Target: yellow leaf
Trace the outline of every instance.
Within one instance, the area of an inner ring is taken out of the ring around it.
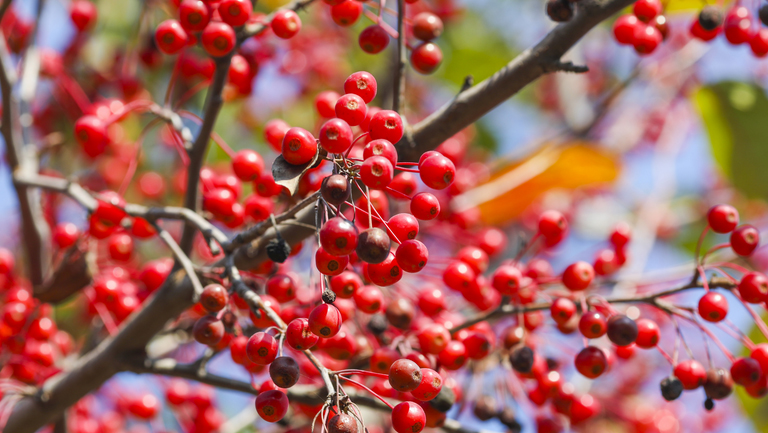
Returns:
[[[488,181],[455,198],[453,206],[458,211],[474,207],[478,207],[484,224],[499,225],[513,221],[530,205],[545,192],[554,189],[562,189],[573,190],[580,187],[609,183],[618,178],[619,166],[615,155],[587,143],[575,142],[564,145],[548,145],[522,160],[509,163],[497,169]]]

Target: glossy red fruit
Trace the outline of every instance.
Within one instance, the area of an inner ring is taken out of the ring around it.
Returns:
[[[611,243],[615,249],[620,250],[624,248],[628,244],[631,239],[631,227],[625,222],[619,222],[614,228],[609,237]]]
[[[188,35],[181,25],[177,20],[170,19],[164,21],[158,25],[155,34],[155,39],[158,47],[164,54],[174,54],[178,52],[187,45],[188,39]]]
[[[346,1],[332,6],[330,10],[333,21],[338,25],[344,27],[351,26],[357,22],[363,12],[363,8],[362,3],[354,1]]]
[[[652,53],[661,43],[663,39],[661,32],[653,25],[645,25],[640,22],[636,28],[633,40],[633,46],[638,54],[645,55]]]
[[[594,269],[588,262],[579,261],[568,266],[563,273],[562,278],[563,283],[570,291],[578,291],[585,290],[591,283],[594,278]]]
[[[592,346],[588,346],[579,352],[575,359],[575,365],[577,370],[583,375],[591,379],[597,378],[604,372],[607,367],[607,359],[602,349]]]
[[[264,133],[265,139],[274,150],[281,153],[283,139],[286,133],[291,127],[284,121],[280,119],[272,119],[265,124],[264,129]]]
[[[426,246],[418,240],[410,239],[401,243],[401,244],[396,251],[396,258],[397,262],[404,272],[416,273],[422,270],[427,263],[428,259],[428,251]]]
[[[210,12],[207,5],[201,0],[183,0],[179,7],[179,21],[183,29],[189,32],[197,32],[201,31],[206,27],[210,20]]]
[[[737,210],[733,206],[722,204],[711,207],[707,214],[707,222],[712,230],[717,233],[728,233],[732,231],[737,227],[739,220],[739,215]]]
[[[440,212],[440,204],[437,198],[431,193],[422,192],[415,195],[412,199],[410,205],[410,211],[417,219],[424,220],[431,220],[437,217]]]
[[[633,45],[635,32],[638,27],[643,25],[635,15],[623,15],[615,21],[613,28],[614,36],[619,44],[629,45]]]
[[[595,259],[593,266],[596,274],[602,276],[609,275],[617,271],[620,267],[619,260],[614,250],[608,249],[604,249],[600,251]]]
[[[311,332],[308,319],[302,318],[298,318],[291,321],[287,326],[285,335],[286,343],[296,350],[307,350],[315,346],[319,342],[319,337]]]
[[[736,254],[743,256],[748,256],[752,254],[757,247],[760,239],[759,232],[754,226],[748,225],[742,225],[734,230],[731,234],[730,239],[731,247]]]
[[[768,279],[764,274],[756,272],[745,274],[739,283],[738,288],[740,296],[745,302],[754,303],[760,303],[766,301],[768,298]]]
[[[247,182],[254,181],[260,177],[264,169],[264,162],[260,154],[250,149],[245,149],[237,152],[232,160],[232,166],[234,174],[243,182]]]
[[[328,304],[321,304],[313,309],[308,319],[311,332],[320,337],[321,338],[330,338],[336,335],[341,328],[342,322],[341,312],[334,305]]]
[[[660,330],[657,323],[647,318],[641,318],[636,321],[638,332],[635,343],[639,348],[650,349],[656,346],[660,338]]]
[[[271,422],[276,422],[281,420],[287,413],[289,406],[289,401],[285,393],[279,390],[269,390],[264,392],[260,392],[257,397],[255,403],[256,409],[260,417],[266,421]]]
[[[438,360],[441,366],[447,370],[457,370],[464,366],[468,358],[465,345],[459,341],[454,340],[449,342],[447,346],[438,355]]]
[[[266,328],[271,326],[275,326],[275,322],[271,319],[263,309],[259,308],[255,313],[253,310],[249,311],[249,316],[254,326],[258,328]],[[279,316],[282,308],[276,299],[268,295],[261,295],[263,307],[270,309]]]
[[[292,10],[279,10],[274,15],[270,24],[275,35],[283,39],[289,39],[296,35],[301,29],[302,23],[297,13]]]
[[[203,47],[208,54],[214,57],[221,57],[226,55],[232,51],[236,43],[236,35],[234,30],[229,24],[214,21],[209,23],[202,32],[201,37],[201,42]]]
[[[411,391],[411,395],[416,399],[422,401],[429,401],[434,399],[440,392],[444,384],[441,376],[434,370],[430,368],[421,368],[421,381],[415,389]]]
[[[373,156],[364,160],[359,172],[361,180],[368,188],[380,190],[386,188],[391,182],[394,176],[394,168],[391,162],[386,158],[382,156]]]
[[[695,389],[703,385],[706,379],[707,374],[703,365],[697,361],[693,360],[686,360],[677,364],[674,368],[674,374],[682,383],[684,389],[689,390]]]
[[[492,274],[492,287],[498,291],[501,295],[511,296],[517,294],[521,287],[522,273],[517,267],[510,265],[502,265]]]
[[[200,297],[200,302],[208,313],[215,313],[222,310],[227,304],[229,300],[229,296],[227,291],[221,284],[209,284],[204,289]]]
[[[93,26],[96,21],[98,12],[95,5],[91,2],[87,0],[75,0],[70,5],[70,16],[75,27],[81,32],[86,30]]]
[[[403,274],[401,269],[398,264],[394,254],[390,252],[385,260],[376,264],[368,264],[366,271],[366,275],[371,282],[379,286],[389,286],[395,284],[401,279]]]
[[[413,402],[407,401],[396,405],[392,411],[391,417],[393,429],[398,433],[418,433],[422,431],[426,424],[426,416],[424,410],[417,404]]]
[[[348,299],[352,297],[357,289],[363,286],[362,280],[356,273],[349,271],[345,271],[339,275],[332,277],[330,283],[331,288],[337,296],[343,299]]]
[[[218,11],[223,21],[231,26],[235,27],[244,25],[250,17],[253,10],[253,6],[250,0],[223,0],[218,6]]]
[[[276,359],[278,352],[278,343],[276,339],[270,335],[264,332],[255,332],[248,340],[246,347],[246,352],[248,359],[257,364],[262,365],[267,365],[271,363]]]
[[[548,210],[540,215],[538,223],[538,230],[541,235],[548,238],[552,238],[561,237],[569,227],[564,215],[560,212],[555,210]]]
[[[438,37],[443,33],[443,22],[438,16],[430,12],[421,12],[412,18],[412,24],[413,26],[412,31],[415,37],[423,41],[429,41]]]
[[[204,345],[213,346],[217,344],[224,337],[225,331],[223,323],[214,316],[204,316],[195,323],[193,330],[193,335],[196,341]]]
[[[370,119],[369,130],[371,139],[384,139],[389,141],[392,143],[397,143],[403,137],[403,123],[401,117],[397,112],[390,110],[380,110]]]
[[[319,232],[320,243],[325,250],[332,255],[341,256],[345,256],[350,254],[356,249],[358,241],[358,229],[348,220],[341,217],[334,217],[325,222]]]
[[[572,300],[565,298],[557,298],[552,304],[550,308],[551,316],[555,322],[561,325],[567,323],[576,313],[577,309],[576,305]]]
[[[764,27],[760,27],[754,34],[749,41],[750,47],[753,53],[757,57],[765,57],[768,53],[768,30]]]
[[[403,358],[402,359],[398,359],[391,364],[388,371],[388,378],[389,382],[395,390],[402,392],[409,392],[414,390],[420,385],[422,378],[422,372],[420,367],[414,361]]]
[[[129,261],[132,256],[134,247],[132,237],[125,233],[120,233],[111,237],[108,244],[108,250],[111,258],[116,261],[123,262]]]
[[[753,32],[751,14],[747,8],[743,6],[737,6],[730,10],[726,15],[723,27],[725,36],[729,43],[736,45],[749,42]]]
[[[450,333],[448,331],[445,327],[436,323],[435,323],[424,326],[417,335],[419,346],[421,351],[428,354],[437,354],[445,348],[451,339]]]
[[[593,339],[594,338],[598,338],[606,334],[607,330],[607,321],[604,315],[597,311],[589,311],[580,318],[578,327],[580,332],[584,337]]]
[[[393,167],[397,165],[398,159],[397,151],[394,145],[387,140],[381,139],[377,139],[369,142],[363,149],[363,158],[366,159],[376,156],[380,156],[384,157],[390,161]]]
[[[662,9],[662,3],[658,0],[638,0],[633,7],[633,12],[636,17],[642,21],[648,23],[659,14],[661,13]]]
[[[728,312],[728,302],[723,294],[713,291],[709,291],[699,300],[698,307],[699,315],[704,319],[710,322],[718,322],[724,320]]]
[[[438,190],[445,189],[452,184],[456,174],[456,169],[452,161],[443,155],[437,154],[425,159],[419,163],[419,170],[421,179],[427,187]]]
[[[336,117],[341,119],[351,126],[356,126],[361,124],[365,120],[367,111],[367,106],[361,97],[355,94],[350,93],[340,97],[336,103],[335,108]]]
[[[364,29],[359,35],[358,42],[362,50],[369,54],[376,54],[384,50],[388,46],[390,38],[389,34],[381,26],[374,24]]]
[[[734,382],[738,384],[746,387],[754,385],[758,383],[763,373],[759,362],[751,358],[739,358],[731,365],[730,372]]]
[[[298,165],[302,165],[311,161],[315,156],[317,152],[317,142],[310,132],[300,127],[292,127],[285,134],[282,143],[282,155],[289,164]]]
[[[691,35],[701,40],[705,41],[709,41],[715,38],[722,31],[722,26],[719,26],[712,30],[705,30],[700,24],[698,19],[694,18],[692,22],[690,27],[690,31]]]
[[[439,67],[443,59],[443,55],[439,46],[431,42],[425,42],[414,48],[411,53],[410,60],[412,67],[418,72],[422,74],[431,74]]]
[[[105,151],[109,141],[107,130],[107,126],[103,120],[95,116],[87,115],[80,118],[75,122],[74,129],[75,137],[87,155],[93,158],[100,155]]]
[[[346,152],[350,147],[353,141],[354,136],[349,124],[343,120],[336,117],[325,122],[321,128],[319,134],[320,143],[323,148],[330,153],[340,154]]]
[[[348,256],[338,256],[328,253],[322,246],[316,250],[315,257],[316,266],[320,273],[332,276],[341,274],[346,268],[349,262]]]
[[[344,81],[344,92],[347,93],[355,94],[361,97],[366,104],[372,102],[377,93],[377,82],[373,75],[365,71],[360,71],[352,74]]]
[[[243,204],[245,215],[255,222],[260,222],[268,219],[274,208],[274,204],[272,200],[257,194],[252,194],[246,198]]]
[[[80,235],[80,231],[76,225],[72,223],[65,222],[57,224],[53,231],[52,236],[53,241],[59,248],[64,249],[68,248],[75,244]]]

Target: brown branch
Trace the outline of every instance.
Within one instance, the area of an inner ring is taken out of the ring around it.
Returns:
[[[416,161],[425,151],[433,149],[444,141],[476,121],[545,73],[553,71],[553,65],[559,64],[561,57],[591,29],[599,23],[634,2],[632,0],[586,0],[579,2],[575,16],[568,22],[558,25],[537,44],[519,55],[495,74],[482,82],[460,93],[450,101],[412,128],[412,140],[402,140],[398,145],[398,156],[405,161]]]
[[[406,71],[406,66],[408,62],[406,44],[405,17],[406,12],[405,5],[405,0],[398,0],[398,33],[397,60],[395,64],[394,84],[393,95],[393,110],[399,113],[403,118],[405,115],[404,111],[405,101]]]
[[[169,248],[172,252],[176,260],[185,272],[193,287],[193,302],[197,302],[203,291],[203,287],[194,269],[194,265],[186,254],[182,250],[170,234],[156,224],[153,225],[158,232],[158,236]]]
[[[472,318],[454,327],[449,330],[452,334],[481,322],[498,319],[502,317],[515,315],[530,312],[550,309],[552,302],[542,302],[523,305],[516,305],[508,304],[502,305],[495,309]],[[684,285],[663,291],[640,295],[625,297],[609,298],[602,301],[586,301],[591,305],[599,305],[603,302],[614,304],[637,303],[647,303],[660,308],[665,309],[669,307],[661,298],[673,295],[692,289],[703,288],[703,285],[698,282],[698,280],[694,280]],[[737,286],[726,278],[714,277],[709,282],[709,288],[723,288],[730,289]]]
[[[190,161],[187,170],[187,176],[186,191],[183,206],[197,212],[200,208],[200,199],[199,188],[200,174],[204,161],[211,135],[223,103],[222,93],[227,79],[232,54],[216,59],[216,66],[213,78],[207,94],[204,109],[203,122],[197,136],[189,152]],[[181,240],[179,244],[183,252],[188,255],[192,249],[195,233],[195,225],[185,222]]]

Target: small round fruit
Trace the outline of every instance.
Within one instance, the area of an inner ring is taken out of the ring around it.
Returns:
[[[409,392],[417,388],[421,382],[422,378],[421,368],[413,361],[408,359],[403,358],[395,361],[391,366],[388,373],[389,377],[388,379],[393,388],[401,392]]]
[[[289,406],[289,400],[285,393],[279,390],[269,390],[264,392],[260,392],[257,397],[255,403],[256,409],[260,417],[266,421],[271,422],[276,422],[281,420],[287,413]]]
[[[728,312],[728,303],[726,297],[720,293],[712,291],[708,291],[699,301],[698,308],[699,314],[703,319],[712,322],[718,322],[724,320]]]

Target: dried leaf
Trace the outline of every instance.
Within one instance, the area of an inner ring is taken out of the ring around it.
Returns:
[[[295,165],[288,163],[281,154],[275,160],[272,167],[272,174],[276,184],[283,186],[288,189],[292,197],[298,189],[299,183],[301,178],[306,172],[320,164],[325,154],[321,152],[320,146],[318,146],[318,151],[313,159],[308,163],[301,165]]]

